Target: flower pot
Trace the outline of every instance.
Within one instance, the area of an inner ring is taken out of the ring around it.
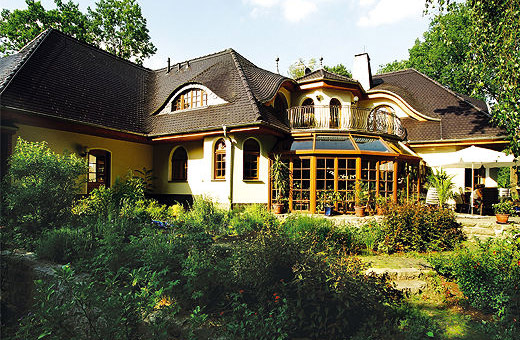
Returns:
[[[333,207],[327,206],[324,208],[324,212],[325,216],[331,216],[332,214]]]
[[[508,214],[496,214],[497,223],[502,224],[506,224],[508,221],[510,215]]]
[[[276,214],[281,214],[283,212],[284,204],[282,203],[274,203],[272,206],[273,213]]]
[[[354,207],[355,211],[355,216],[360,217],[365,217],[365,211],[366,207],[364,206],[356,206]]]
[[[379,206],[376,206],[376,214],[379,215],[384,215],[383,208]]]

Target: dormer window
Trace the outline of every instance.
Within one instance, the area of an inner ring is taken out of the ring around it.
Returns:
[[[183,92],[177,96],[176,100],[172,101],[171,108],[171,112],[175,111],[206,106],[208,105],[208,96],[205,90],[195,88],[191,88]]]

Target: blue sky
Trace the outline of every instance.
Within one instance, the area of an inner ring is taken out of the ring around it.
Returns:
[[[173,63],[212,53],[229,48],[233,48],[258,66],[276,72],[275,58],[280,57],[280,73],[285,75],[289,65],[301,58],[322,58],[325,65],[344,63],[350,70],[354,54],[368,52],[371,58],[373,73],[382,64],[407,57],[409,49],[428,27],[429,17],[422,15],[425,0],[195,0],[138,0],[148,24],[151,38],[157,49],[156,55],[144,62],[145,66],[155,69],[166,66],[166,61],[169,56]],[[26,8],[25,0],[0,0],[0,7],[9,9]],[[95,0],[75,0],[84,12],[88,6],[95,7]],[[42,4],[47,8],[54,8],[53,0],[43,0]]]

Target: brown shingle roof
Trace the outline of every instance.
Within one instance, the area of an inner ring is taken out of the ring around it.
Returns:
[[[146,69],[70,37],[58,31],[51,29],[42,37],[25,62],[1,94],[1,104],[5,107],[9,107],[57,118],[98,125],[110,128],[143,134],[144,113],[144,100],[150,71]]]
[[[324,69],[318,69],[295,80],[299,83],[302,83],[319,80],[328,80],[346,82],[354,83],[358,83],[357,81],[351,78],[333,73],[328,71]]]
[[[287,126],[278,120],[263,104],[273,98],[283,82],[293,80],[259,68],[231,49],[174,65],[168,74],[166,69],[153,71],[124,60],[90,45],[81,42],[55,30],[51,29],[18,54],[0,59],[0,86],[5,86],[1,99],[1,105],[39,114],[153,136],[219,128],[223,125],[234,126],[260,124],[287,131]],[[190,83],[203,84],[228,103],[204,108],[159,115],[155,114],[164,106],[178,89]]]
[[[409,142],[460,139],[468,139],[503,136],[503,130],[492,126],[486,104],[479,100],[458,94],[454,92],[423,74],[413,69],[407,69],[399,71],[376,75],[373,80],[374,86],[369,92],[384,90],[397,94],[412,106],[415,110],[428,117],[440,119],[440,121],[434,121],[420,122],[413,119],[403,119],[403,124],[407,129]]]

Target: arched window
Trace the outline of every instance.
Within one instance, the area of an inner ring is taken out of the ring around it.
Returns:
[[[171,181],[186,181],[187,179],[188,158],[186,150],[182,147],[178,147],[175,151],[172,156],[171,161]]]
[[[243,146],[243,178],[246,180],[257,180],[259,177],[259,168],[260,148],[259,143],[251,138],[246,140]]]
[[[226,147],[224,139],[220,139],[215,143],[214,152],[214,179],[225,179],[226,159]]]
[[[280,117],[285,117],[288,108],[288,104],[286,99],[284,95],[280,93],[279,92],[276,96],[274,103],[274,107],[275,111],[279,114]]]
[[[329,127],[332,128],[338,128],[339,126],[339,120],[341,108],[341,102],[336,98],[332,98],[330,101],[330,116]]]
[[[204,90],[200,89],[193,88],[185,91],[178,95],[176,99],[172,102],[171,111],[183,110],[191,108],[195,108],[199,107],[206,106],[208,101],[207,94]]]
[[[303,102],[301,106],[313,106],[314,104],[314,103],[313,99],[309,98],[306,98]]]
[[[96,149],[93,149],[88,151],[87,157],[88,161],[88,166],[89,170],[88,174],[87,193],[89,193],[93,190],[101,186],[110,187],[110,152],[108,151]]]

